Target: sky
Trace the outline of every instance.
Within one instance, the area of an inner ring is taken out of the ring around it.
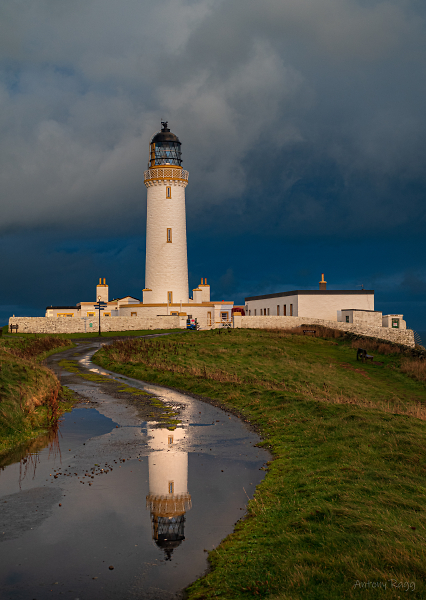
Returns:
[[[111,297],[140,296],[144,286],[146,198],[142,175],[147,166],[149,141],[164,119],[182,142],[183,166],[190,172],[186,196],[190,290],[207,276],[213,299],[241,302],[248,296],[300,289],[317,289],[323,271],[329,289],[375,289],[375,310],[404,314],[408,327],[426,332],[426,76],[426,4],[420,0],[156,0],[1,0],[0,17],[0,322],[6,323],[10,315],[40,316],[48,305],[69,305],[94,299],[98,277],[106,277]]]

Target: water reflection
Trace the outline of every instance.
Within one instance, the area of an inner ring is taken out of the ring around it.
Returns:
[[[37,466],[40,460],[39,454],[44,448],[49,447],[48,457],[61,457],[61,453],[59,440],[60,432],[60,421],[56,421],[45,435],[40,436],[13,448],[0,456],[0,472],[8,466],[18,462],[20,463],[19,470],[19,488],[24,479],[32,472],[32,480],[35,477]]]
[[[159,427],[157,423],[148,423],[147,432],[149,437],[148,442],[151,452],[148,457],[149,473],[149,493],[146,498],[146,505],[151,514],[152,536],[157,546],[164,551],[165,559],[170,561],[174,549],[178,547],[184,539],[185,514],[191,507],[191,497],[188,491],[188,453],[183,451],[179,446],[185,437],[185,428],[177,428],[173,430]]]

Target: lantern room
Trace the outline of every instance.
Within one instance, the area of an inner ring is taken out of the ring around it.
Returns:
[[[181,153],[181,143],[176,135],[170,132],[168,126],[168,122],[162,122],[162,127],[161,131],[155,134],[151,140],[150,145],[150,159],[148,168],[167,165],[172,165],[176,167],[180,167],[182,162]]]

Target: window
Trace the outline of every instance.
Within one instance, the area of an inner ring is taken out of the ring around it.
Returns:
[[[260,314],[262,317],[263,313],[263,309],[260,309]]]
[[[293,304],[290,304],[290,316],[293,316]]]
[[[131,317],[136,316],[137,316],[137,312],[131,312]]]
[[[174,483],[173,481],[169,481],[168,486],[168,490],[169,494],[173,494],[174,492]]]
[[[349,323],[349,315],[347,315],[346,318],[346,323]]]
[[[258,309],[254,309],[254,316],[256,316],[257,310]]]
[[[87,312],[87,316],[89,317],[93,317],[95,316],[95,312]]]
[[[166,187],[166,198],[171,198],[171,187]]]
[[[286,305],[283,305],[283,315],[286,316]]]
[[[399,319],[395,318],[392,318],[392,328],[399,328]]]
[[[102,316],[106,317],[110,317],[111,315],[111,314],[109,311],[108,313],[106,312],[102,314],[104,315]]]
[[[267,312],[265,307],[263,312],[264,316],[266,316]]]
[[[210,326],[211,326],[212,316],[211,312],[207,312],[207,325]]]
[[[268,307],[267,311],[268,317],[270,314],[270,310]]]
[[[72,313],[58,313],[57,317],[72,317],[75,315]]]
[[[178,312],[171,312],[171,316],[178,316]]]
[[[172,304],[173,298],[173,293],[172,291],[168,291],[167,293],[168,303],[171,304]]]
[[[277,316],[281,315],[280,314],[280,307],[281,306],[277,305]]]
[[[172,445],[173,443],[173,439],[174,439],[172,435],[170,436],[168,436],[168,445]]]
[[[172,230],[171,228],[167,228],[167,243],[172,243]]]
[[[249,316],[251,316],[251,310],[249,310],[248,313]]]
[[[228,319],[228,313],[226,312],[221,312],[221,321],[227,321]]]

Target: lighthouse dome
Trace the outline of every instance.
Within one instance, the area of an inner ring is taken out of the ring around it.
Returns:
[[[150,160],[149,167],[168,165],[181,166],[182,161],[181,152],[181,143],[178,137],[169,130],[168,126],[168,122],[162,122],[162,129],[152,137],[150,144]]]

